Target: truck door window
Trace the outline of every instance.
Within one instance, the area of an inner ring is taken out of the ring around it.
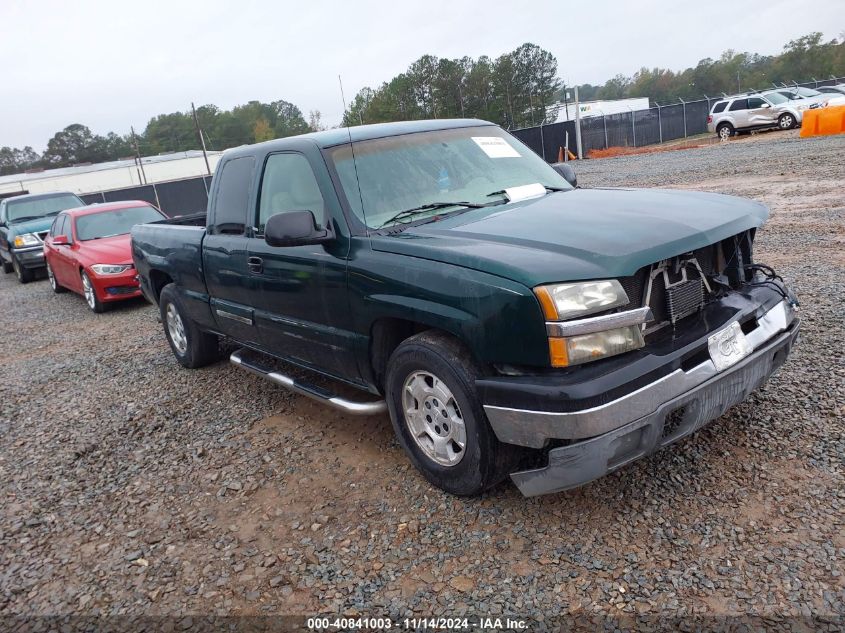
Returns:
[[[763,98],[753,97],[748,99],[748,109],[754,109],[763,107],[764,103]]]
[[[211,232],[219,234],[243,234],[245,230],[248,206],[255,162],[253,157],[242,157],[230,160],[225,163],[221,172],[211,220],[214,225],[209,227]]]
[[[294,153],[271,154],[267,159],[262,179],[258,212],[257,227],[259,233],[263,233],[267,218],[278,213],[307,210],[313,213],[318,223],[325,223],[325,204],[314,174],[308,161],[303,155]]]

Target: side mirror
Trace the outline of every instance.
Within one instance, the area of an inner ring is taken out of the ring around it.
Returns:
[[[551,165],[553,169],[566,179],[573,187],[577,187],[577,177],[572,167],[567,163],[562,162],[560,163],[556,163]]]
[[[57,235],[52,238],[52,244],[55,246],[66,246],[70,245],[70,241],[66,235]]]
[[[266,222],[264,234],[266,243],[271,246],[277,246],[282,247],[315,244],[327,241],[333,237],[330,231],[325,228],[318,228],[313,212],[306,210],[292,211],[274,214]]]

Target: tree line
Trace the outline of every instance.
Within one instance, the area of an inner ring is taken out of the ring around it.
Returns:
[[[104,136],[94,134],[87,126],[75,123],[56,133],[48,142],[46,150],[40,155],[29,146],[22,148],[0,147],[0,175],[17,173],[32,169],[48,169],[81,164],[105,162],[131,157],[139,153],[143,156],[198,149],[200,144],[192,112],[187,111],[159,115],[152,118],[141,133],[121,135],[111,132]],[[196,116],[208,150],[221,150],[236,146],[299,134],[324,128],[319,111],[311,111],[307,122],[298,106],[280,99],[270,103],[251,101],[227,111],[212,105],[204,105],[196,108]]]
[[[661,68],[642,68],[632,76],[617,75],[601,85],[582,84],[579,88],[579,97],[583,100],[647,97],[658,103],[677,101],[679,97],[686,100],[699,99],[706,95],[710,97],[753,90],[764,90],[776,84],[826,79],[845,76],[845,33],[825,43],[821,32],[815,32],[787,42],[780,54],[769,56],[727,50],[716,60],[709,58],[699,61],[697,65],[678,72]],[[555,96],[562,98],[562,90]]]
[[[488,57],[449,59],[424,54],[404,71],[376,88],[367,87],[359,91],[345,110],[341,125],[355,125],[402,120],[461,117],[486,119],[511,129],[541,124],[549,105],[564,98],[571,89],[560,80],[556,57],[535,44],[527,43],[494,59]],[[643,68],[631,76],[617,75],[600,85],[583,84],[578,87],[581,100],[647,97],[659,103],[770,87],[776,83],[845,76],[845,34],[826,42],[818,31],[787,42],[780,54],[769,56],[727,50],[717,60],[707,58],[682,71]],[[54,134],[42,155],[29,146],[22,148],[0,147],[0,176],[37,168],[49,168],[108,161],[128,157],[198,149],[200,144],[190,110],[154,116],[137,135],[110,132],[104,136],[93,133],[87,126],[75,123]],[[326,128],[318,111],[311,111],[307,121],[297,106],[283,100],[264,103],[254,100],[226,111],[210,104],[195,109],[207,148],[217,150]]]

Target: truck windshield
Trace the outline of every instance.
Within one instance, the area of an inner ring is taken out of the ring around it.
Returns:
[[[160,220],[165,217],[157,210],[149,206],[139,206],[79,216],[76,221],[76,238],[83,241],[126,234],[130,232],[133,226]]]
[[[6,202],[8,222],[22,221],[56,215],[61,211],[72,208],[84,206],[86,204],[72,193],[44,198],[13,200]]]
[[[354,160],[349,144],[330,149],[329,155],[335,166],[348,201],[355,215],[371,229],[381,228],[402,210],[428,208],[428,215],[441,215],[474,205],[483,205],[491,202],[491,193],[518,186],[539,184],[551,189],[571,189],[571,185],[542,159],[520,142],[496,126],[480,126],[408,134],[354,143]],[[459,201],[470,203],[462,207],[453,205],[452,211],[440,203]],[[426,214],[415,216],[414,220],[426,218]],[[406,221],[397,219],[396,224]]]

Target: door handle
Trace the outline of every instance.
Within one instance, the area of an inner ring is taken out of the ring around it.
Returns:
[[[263,262],[262,258],[253,256],[248,258],[248,267],[251,272],[257,273],[261,273],[263,270]]]

